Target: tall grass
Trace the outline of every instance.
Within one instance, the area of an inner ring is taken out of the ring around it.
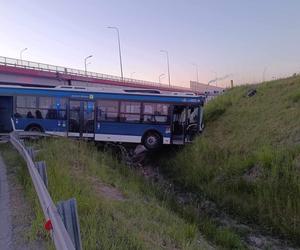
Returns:
[[[186,147],[183,151],[178,153],[168,164],[164,164],[167,171],[171,174],[172,178],[191,190],[204,193],[217,202],[219,206],[226,208],[232,213],[252,223],[257,223],[272,232],[291,239],[300,244],[300,121],[300,105],[298,98],[300,83],[299,77],[285,80],[271,82],[255,86],[258,94],[250,98],[245,96],[248,86],[240,87],[234,89],[212,101],[206,107],[206,130],[193,144]]]

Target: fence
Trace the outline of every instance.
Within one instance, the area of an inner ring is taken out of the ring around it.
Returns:
[[[52,238],[54,242],[56,249],[61,250],[82,249],[81,244],[79,227],[77,215],[77,211],[75,211],[75,214],[67,217],[71,217],[71,224],[75,226],[77,230],[71,229],[74,231],[78,231],[76,236],[70,234],[70,229],[68,232],[66,228],[66,223],[63,222],[62,217],[57,208],[54,204],[52,200],[45,184],[45,178],[42,178],[37,167],[40,163],[33,163],[34,154],[30,148],[30,150],[26,149],[24,143],[19,139],[19,135],[15,131],[10,134],[10,141],[24,159],[27,165],[28,170],[38,197],[41,206],[46,220],[51,233]],[[74,199],[72,199],[72,210],[74,210]],[[75,215],[77,222],[78,223],[73,223]],[[65,202],[68,203],[69,201]]]

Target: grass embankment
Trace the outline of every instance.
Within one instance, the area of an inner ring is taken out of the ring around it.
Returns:
[[[204,133],[191,145],[185,147],[183,151],[179,152],[169,164],[165,164],[167,170],[171,175],[173,179],[193,191],[204,193],[222,207],[246,221],[258,223],[271,232],[279,234],[300,244],[300,78],[298,77],[264,83],[256,86],[247,86],[237,87],[231,90],[207,104],[205,108],[205,115],[206,127]],[[257,94],[252,97],[245,97],[246,91],[251,88],[257,88]]]
[[[156,198],[159,191],[146,184],[142,178],[107,155],[100,152],[92,145],[85,142],[74,141],[65,139],[49,139],[40,141],[38,146],[40,150],[37,160],[46,160],[49,183],[49,191],[55,203],[72,197],[76,197],[80,222],[83,249],[208,249],[208,245],[201,235],[196,224],[192,222],[188,222],[169,209],[167,201]],[[7,146],[1,146],[2,153],[8,165],[15,167],[18,176],[27,191],[28,197],[33,202],[36,218],[33,224],[32,236],[40,235],[46,237],[43,227],[44,219],[24,163],[12,148]]]

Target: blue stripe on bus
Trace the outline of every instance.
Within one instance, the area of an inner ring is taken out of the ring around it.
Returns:
[[[108,122],[100,122],[100,128],[95,128],[95,133],[98,134],[133,135],[142,136],[148,131],[153,130],[157,131],[164,137],[170,137],[170,133],[166,133],[166,129],[170,127],[169,125],[160,125],[158,124],[154,126],[150,124],[130,123]],[[40,126],[44,131],[63,132],[67,132],[67,121],[55,120],[45,119],[23,118],[15,118],[15,126],[17,130],[24,130],[28,126],[35,124]]]
[[[141,136],[147,131],[151,130],[155,130],[159,132],[162,136],[166,137],[170,136],[170,134],[166,134],[166,129],[170,127],[170,125],[166,125],[158,124],[154,125],[150,124],[130,123],[112,122],[111,122],[100,122],[100,128],[96,128],[95,133],[104,134],[112,134],[133,135],[137,135]]]
[[[65,132],[67,131],[67,121],[56,120],[46,119],[42,119],[24,118],[15,118],[15,125],[16,129],[20,129],[22,130],[26,129],[27,126],[35,124],[36,125],[38,125],[46,131],[50,131]],[[62,125],[64,124],[65,126]]]

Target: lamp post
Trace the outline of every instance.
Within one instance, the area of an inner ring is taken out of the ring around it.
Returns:
[[[117,34],[118,41],[119,55],[120,64],[121,76],[122,82],[123,80],[123,71],[122,60],[121,51],[120,38],[119,29],[117,27],[113,27],[109,26],[107,28],[116,30]]]
[[[29,49],[27,48],[25,48],[21,50],[20,53],[20,60],[22,60],[22,54],[27,50]]]
[[[159,75],[159,83],[161,83],[161,78],[162,78],[166,75],[164,74],[165,73]]]
[[[85,74],[87,74],[87,60],[93,56],[94,55],[91,55],[87,56],[84,60],[85,70]]]
[[[170,82],[170,76],[169,61],[169,56],[168,51],[164,50],[160,50],[160,52],[165,53],[167,58],[168,73],[168,75],[169,87],[171,85]]]
[[[196,74],[197,84],[199,82],[198,69],[198,65],[194,63],[191,64],[196,67]]]

